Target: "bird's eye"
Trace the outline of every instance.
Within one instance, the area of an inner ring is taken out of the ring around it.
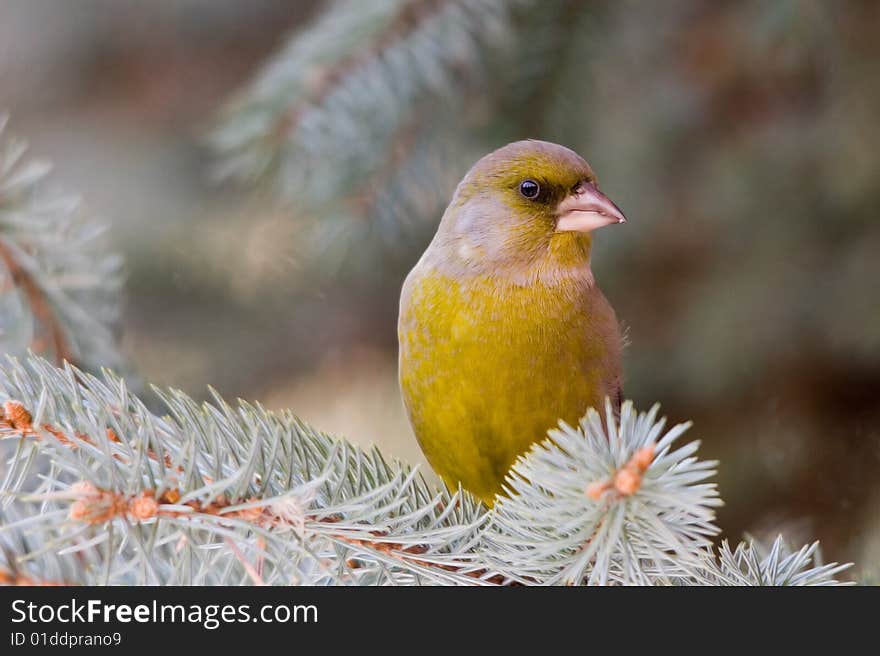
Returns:
[[[540,192],[540,187],[538,183],[530,179],[523,180],[520,185],[520,193],[526,198],[531,200],[537,198]]]

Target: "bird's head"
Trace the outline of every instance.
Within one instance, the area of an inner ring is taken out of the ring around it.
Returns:
[[[571,266],[588,262],[591,242],[590,233],[603,226],[627,222],[621,210],[598,189],[595,175],[585,160],[568,148],[544,141],[526,140],[509,144],[480,159],[461,181],[438,229],[438,238],[446,251],[452,248],[454,256],[478,267]]]

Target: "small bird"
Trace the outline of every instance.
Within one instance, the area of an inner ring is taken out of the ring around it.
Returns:
[[[607,396],[618,410],[621,397],[621,355],[623,340],[614,311],[596,284],[589,264],[593,229],[627,221],[620,209],[598,189],[595,174],[584,159],[565,146],[528,139],[509,144],[481,158],[459,184],[430,245],[403,283],[398,327],[399,349],[399,384],[412,428],[429,463],[452,489],[462,486],[491,507],[514,460],[561,420],[574,424],[592,406],[601,412]]]

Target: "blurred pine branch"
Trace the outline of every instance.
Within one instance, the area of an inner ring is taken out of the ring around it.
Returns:
[[[42,161],[26,159],[26,143],[5,134],[6,117],[0,117],[0,353],[22,354],[32,350],[58,362],[66,360],[94,370],[106,365],[118,369],[125,363],[116,346],[115,327],[119,313],[121,278],[121,259],[108,250],[101,237],[104,228],[83,210],[78,198],[52,190],[45,178],[51,165]]]
[[[308,27],[296,33],[249,86],[230,103],[210,141],[220,156],[217,171],[220,176],[267,183],[306,217],[319,215],[317,252],[326,257],[327,250],[375,236],[374,245],[423,235],[426,220],[438,216],[463,167],[483,148],[470,140],[472,128],[483,123],[488,109],[480,100],[480,90],[494,85],[499,53],[506,52],[515,14],[525,3],[519,0],[384,0],[375,3],[335,2]],[[549,2],[546,9],[552,12],[557,2]]]

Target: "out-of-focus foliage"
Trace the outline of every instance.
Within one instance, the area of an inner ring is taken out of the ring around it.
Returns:
[[[0,116],[0,353],[18,355],[32,349],[58,361],[66,360],[94,369],[104,366],[120,367],[123,362],[117,348],[114,327],[118,319],[121,281],[119,257],[108,250],[99,238],[104,227],[84,213],[77,198],[51,191],[45,177],[51,167],[45,162],[27,159],[25,143],[5,134],[6,117]]]
[[[493,54],[506,49],[505,43],[514,27],[512,13],[522,0],[383,0],[367,3],[350,0],[331,4],[308,28],[297,32],[264,69],[248,90],[229,106],[223,125],[212,134],[212,144],[222,155],[217,174],[249,181],[270,177],[281,195],[314,223],[309,246],[327,270],[328,259],[345,257],[350,262],[359,250],[352,248],[370,237],[387,250],[423,235],[426,222],[436,220],[462,170],[481,150],[465,138],[473,127],[482,127],[485,119],[474,111],[494,77]]]

